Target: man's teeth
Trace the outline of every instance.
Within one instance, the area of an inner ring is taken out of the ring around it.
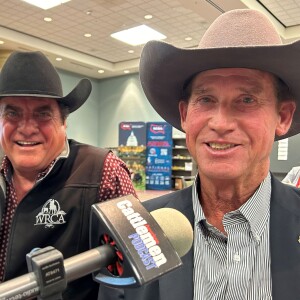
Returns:
[[[36,145],[39,143],[35,142],[33,142],[21,141],[16,142],[20,145],[26,146],[29,145]]]
[[[232,148],[236,145],[232,144],[223,144],[213,143],[209,143],[209,145],[212,149],[219,150],[223,150]]]

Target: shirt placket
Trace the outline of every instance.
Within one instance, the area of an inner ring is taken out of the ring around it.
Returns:
[[[255,245],[254,241],[251,240],[250,227],[249,223],[244,220],[240,220],[233,223],[227,224],[226,220],[227,217],[224,218],[224,226],[226,231],[228,235],[227,250],[227,265],[228,283],[226,295],[225,300],[245,300],[248,298],[247,295],[249,288],[254,259]]]

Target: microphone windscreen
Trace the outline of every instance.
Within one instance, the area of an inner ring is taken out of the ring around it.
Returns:
[[[151,212],[151,214],[156,221],[159,225],[165,234],[180,257],[184,256],[188,252],[192,246],[193,242],[193,229],[188,219],[179,211],[175,209],[169,208],[161,208]]]

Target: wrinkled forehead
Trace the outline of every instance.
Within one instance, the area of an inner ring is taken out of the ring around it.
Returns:
[[[213,69],[200,72],[194,75],[191,80],[194,84],[195,81],[206,80],[212,81],[216,80],[229,78],[230,79],[238,81],[243,81],[255,84],[263,81],[268,81],[274,83],[276,78],[275,75],[265,71],[255,69],[239,68],[222,68],[220,69]]]
[[[276,93],[278,85],[279,78],[272,73],[256,69],[240,68],[221,68],[219,69],[212,69],[203,71],[196,73],[187,80],[183,86],[182,93],[183,98],[186,99],[189,97],[192,91],[195,87],[199,87],[199,85],[213,84],[219,81],[228,82],[233,81],[237,84],[239,83],[251,86],[254,88],[264,89],[262,86],[269,86]]]
[[[39,97],[21,96],[5,96],[7,97],[2,97],[0,100],[0,107],[5,108],[3,107],[11,106],[21,108],[19,109],[26,108],[34,108],[43,107],[56,108],[58,107],[58,103],[56,99],[43,97]]]

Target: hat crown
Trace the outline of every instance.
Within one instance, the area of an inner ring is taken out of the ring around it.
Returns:
[[[253,47],[258,46],[283,45],[281,39],[275,27],[269,19],[262,13],[256,10],[244,9],[235,9],[237,10],[228,11],[217,18],[208,29],[203,36],[199,44],[198,48],[214,48],[237,47],[249,46]]]
[[[48,95],[54,97],[62,97],[63,95],[61,80],[56,70],[44,54],[38,51],[34,52],[25,52],[15,51],[7,59],[2,68],[0,75],[0,94],[13,95],[40,95],[44,97]]]

